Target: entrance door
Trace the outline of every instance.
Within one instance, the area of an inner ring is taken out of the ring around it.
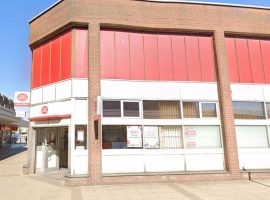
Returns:
[[[66,127],[64,127],[60,129],[59,140],[59,160],[60,168],[68,168],[68,128]]]
[[[45,170],[43,171],[47,172],[59,170],[59,155],[58,139],[59,129],[57,128],[45,128],[44,131],[46,137],[44,140],[44,146],[43,144],[44,150],[44,164]]]
[[[44,173],[48,172],[57,171],[61,168],[68,168],[68,127],[52,127],[48,128],[39,128],[35,130],[37,130],[36,141],[36,171]]]

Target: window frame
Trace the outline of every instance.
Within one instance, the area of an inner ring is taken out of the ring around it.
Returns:
[[[121,107],[120,105],[121,111],[121,118],[125,118],[129,119],[136,118],[142,118],[142,101],[138,100],[121,100]],[[137,117],[124,116],[124,102],[128,102],[133,103],[133,102],[135,103],[139,103],[139,116]]]
[[[118,116],[114,117],[116,116],[104,116],[104,101],[109,101],[107,102],[111,101],[109,102],[114,101],[119,101],[120,105],[120,117],[122,116],[122,112],[121,109],[122,111],[121,104],[121,100],[115,99],[102,99],[102,117],[107,118],[119,118]]]
[[[201,119],[206,119],[204,118],[208,119],[212,119],[219,118],[219,116],[218,112],[219,114],[218,109],[218,102],[212,102],[209,101],[205,102],[199,102],[199,106],[200,116]],[[216,117],[203,117],[202,108],[202,104],[215,104],[216,112]]]
[[[232,105],[234,117],[234,120],[254,120],[256,121],[261,120],[265,120],[270,119],[267,115],[268,115],[266,105],[267,102],[265,101],[253,101],[247,100],[249,101],[241,100],[232,100]],[[235,117],[235,113],[234,104],[233,106],[234,102],[240,102],[255,103],[259,103],[263,104],[263,110],[262,110],[264,113],[264,118],[254,119],[247,118],[249,119],[237,118]]]
[[[189,100],[185,101],[186,100],[181,100],[182,114],[182,119],[219,119],[220,117],[219,113],[219,109],[218,102],[212,101],[198,101],[194,100],[190,101]],[[199,117],[195,118],[189,118],[184,116],[184,106],[183,104],[186,103],[198,103],[199,105]],[[216,117],[203,117],[202,110],[202,104],[215,104],[216,112]]]

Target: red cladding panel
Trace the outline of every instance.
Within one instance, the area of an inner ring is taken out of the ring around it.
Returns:
[[[61,36],[61,42],[61,76],[61,80],[62,80],[66,79],[71,78],[71,67],[72,49],[72,32],[70,31]]]
[[[262,40],[260,42],[261,46],[261,50],[263,63],[264,66],[265,80],[268,85],[270,82],[270,41]]]
[[[32,73],[32,88],[39,87],[40,85],[40,78],[41,62],[41,47],[40,47],[33,49],[33,56]]]
[[[116,79],[125,79],[129,80],[130,78],[129,56],[129,33],[127,32],[115,32],[115,50],[116,68]]]
[[[248,42],[249,51],[251,68],[253,80],[254,83],[265,83],[264,71],[263,66],[262,58],[260,46],[260,42],[259,40],[255,40],[249,39]]]
[[[172,40],[172,48],[173,60],[174,76],[174,80],[177,81],[187,81],[187,69],[186,58],[185,41],[185,37],[183,36],[171,36]]]
[[[58,82],[60,79],[60,37],[59,37],[52,40],[51,45],[51,83]]]
[[[100,63],[101,61],[101,78],[108,78],[115,79],[115,60],[114,41],[114,32],[112,31],[101,31],[101,37],[100,41],[101,49],[101,58]]]
[[[251,83],[253,82],[252,77],[251,69],[250,65],[249,56],[248,43],[246,39],[236,39],[235,38],[238,61],[239,70],[240,80],[241,83]]]
[[[158,54],[159,62],[160,76],[160,80],[164,80],[171,81],[174,79],[173,76],[173,71],[172,58],[172,54],[171,39],[170,35],[159,35],[158,38]]]
[[[157,39],[157,35],[151,34],[144,34],[144,46],[145,64],[145,79],[148,80],[159,80],[159,74],[158,57],[158,48]]]
[[[51,69],[50,62],[50,42],[46,43],[46,44],[42,46],[42,65],[41,69],[42,67],[41,80],[41,85],[46,85],[50,83],[50,67]]]
[[[77,29],[79,30],[75,30],[75,77],[80,78],[87,78],[88,76],[88,32],[87,30],[83,30]]]
[[[144,59],[143,40],[143,34],[135,33],[131,33],[129,34],[130,40],[130,61],[131,79],[134,80],[144,80],[145,76],[144,71]]]
[[[215,67],[214,63],[213,52],[212,37],[199,37],[199,43],[200,55],[201,67],[202,77],[202,81],[206,81],[213,82],[215,81]]]
[[[188,75],[188,80],[191,81],[201,81],[201,70],[200,63],[199,46],[198,37],[191,36],[187,36],[185,37],[186,45],[187,63]]]
[[[230,82],[238,82],[240,81],[239,74],[238,64],[237,57],[235,42],[235,39],[233,38],[226,38],[225,40],[227,49],[227,53],[228,61],[229,68]]]

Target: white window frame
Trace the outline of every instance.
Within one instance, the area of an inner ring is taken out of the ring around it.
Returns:
[[[195,101],[197,100],[187,101],[183,100],[179,103],[181,103],[181,109],[182,119],[218,119],[220,118],[219,111],[218,102],[206,101]],[[184,110],[183,110],[184,108],[183,103],[185,103],[186,102],[199,103],[199,117],[197,118],[188,118],[184,117]],[[202,104],[211,104],[209,103],[214,104],[215,104],[216,108],[216,117],[203,117],[202,112]]]
[[[199,108],[200,118],[204,119],[207,118],[205,119],[209,118],[212,119],[219,118],[219,116],[218,112],[219,114],[218,109],[218,103],[216,102],[199,102]],[[216,117],[203,117],[202,110],[202,104],[215,104],[216,110]]]

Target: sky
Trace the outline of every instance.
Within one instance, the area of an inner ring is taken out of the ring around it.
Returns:
[[[14,98],[14,91],[30,91],[31,58],[31,52],[28,45],[29,39],[29,26],[28,21],[59,0],[2,0],[0,8],[0,20],[1,24],[0,41],[0,92],[12,99]],[[226,3],[250,5],[265,6],[270,6],[270,1],[264,0],[206,0],[206,2],[213,2]],[[198,1],[204,2],[204,0],[200,0]]]

